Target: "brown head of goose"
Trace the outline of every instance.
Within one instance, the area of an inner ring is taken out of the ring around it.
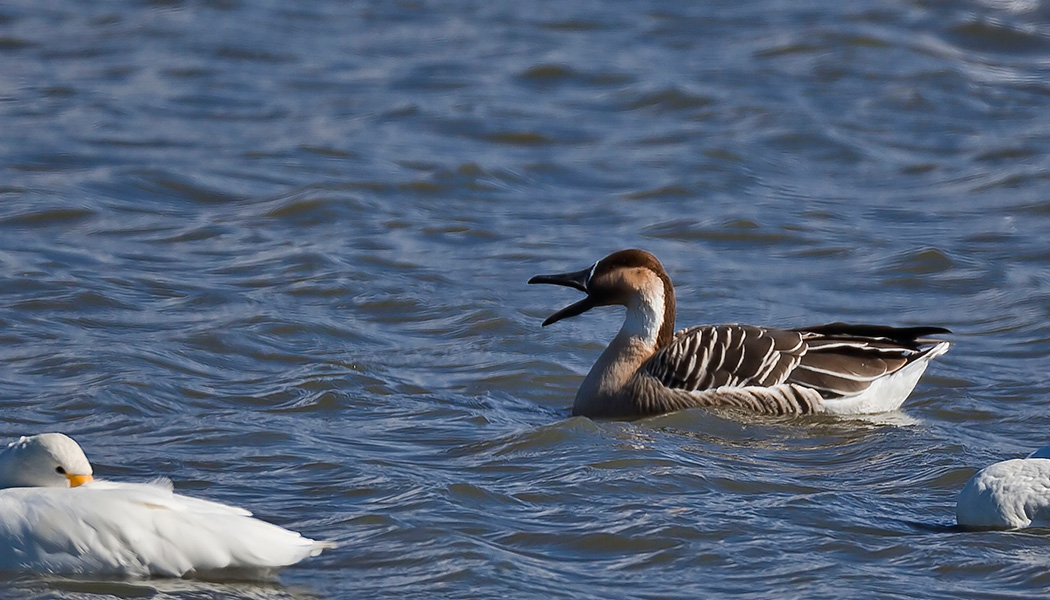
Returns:
[[[673,285],[659,261],[647,251],[632,249],[615,252],[581,271],[532,277],[528,283],[563,285],[586,293],[586,297],[546,318],[545,326],[600,306],[625,305],[626,315],[621,329],[590,370],[574,398],[573,414],[595,417],[638,417],[694,407],[735,406],[767,414],[830,413],[837,414],[878,413],[897,409],[910,394],[931,359],[948,351],[949,342],[925,337],[950,332],[941,327],[896,327],[837,323],[793,329],[783,329],[735,324],[698,326],[674,332],[675,300]]]

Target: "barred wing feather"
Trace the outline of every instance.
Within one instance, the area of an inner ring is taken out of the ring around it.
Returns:
[[[841,323],[807,327],[792,330],[801,333],[808,350],[799,365],[791,374],[788,381],[816,389],[826,398],[844,397],[863,393],[877,380],[902,370],[905,366],[926,355],[936,347],[946,348],[942,340],[927,339],[922,336],[951,332],[939,327],[913,327],[907,328],[871,325],[853,325]]]
[[[671,342],[651,357],[642,367],[645,373],[655,378],[666,387],[686,391],[706,390],[726,386],[736,387],[751,386],[769,387],[785,382],[790,374],[798,365],[807,349],[799,332],[735,325],[698,326],[678,332]]]
[[[787,383],[814,389],[825,399],[852,396],[863,393],[877,380],[897,372],[913,361],[928,354],[932,345],[944,342],[921,337],[948,331],[937,327],[897,328],[880,326],[832,324],[786,330],[740,325],[698,326],[678,332],[670,343],[655,354],[643,365],[642,370],[668,388],[691,392],[726,387],[762,386],[769,387]]]

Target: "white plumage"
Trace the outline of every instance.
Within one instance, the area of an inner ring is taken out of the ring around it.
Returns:
[[[981,470],[968,481],[958,496],[956,512],[958,524],[965,527],[989,529],[1012,529],[1028,527],[1050,527],[1050,446],[1046,446],[1023,459],[1013,459],[993,464]]]
[[[91,481],[90,466],[76,442],[61,433],[24,437],[0,452],[0,502],[0,570],[93,576],[121,576],[128,577],[206,575],[232,571],[240,575],[262,575],[319,553],[331,543],[313,541],[289,530],[253,518],[247,510],[176,494],[166,479],[144,484]]]
[[[824,403],[828,413],[843,415],[854,415],[871,414],[898,410],[916,386],[931,360],[947,352],[950,345],[947,341],[934,343],[931,348],[916,359],[894,373],[878,377],[871,382],[870,386],[856,395],[825,399]]]

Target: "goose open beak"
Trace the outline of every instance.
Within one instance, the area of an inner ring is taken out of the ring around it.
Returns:
[[[76,487],[85,483],[93,481],[93,477],[89,474],[85,475],[66,474],[66,475],[70,483],[70,487]]]
[[[540,275],[532,277],[527,284],[551,284],[574,288],[587,294],[587,284],[594,268],[590,267],[577,272],[549,275]],[[544,327],[563,319],[577,316],[597,306],[596,302],[589,296],[553,314],[542,323]]]

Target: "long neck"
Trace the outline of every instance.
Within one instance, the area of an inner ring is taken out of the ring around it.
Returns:
[[[674,290],[665,274],[661,278],[663,285],[650,288],[632,298],[627,307],[624,323],[615,337],[599,357],[582,383],[576,397],[574,411],[581,412],[581,404],[604,403],[621,390],[642,364],[660,348],[670,342],[673,335],[675,312]]]
[[[673,337],[676,317],[676,300],[674,288],[668,275],[661,270],[658,275],[663,285],[662,296],[662,305],[663,313],[655,344],[655,349],[659,349],[670,343]]]
[[[633,297],[628,305],[624,322],[613,343],[618,341],[622,344],[629,340],[636,341],[652,351],[659,347],[661,334],[668,328],[664,326],[666,318],[666,308],[667,304],[664,290],[659,287],[654,287]]]

